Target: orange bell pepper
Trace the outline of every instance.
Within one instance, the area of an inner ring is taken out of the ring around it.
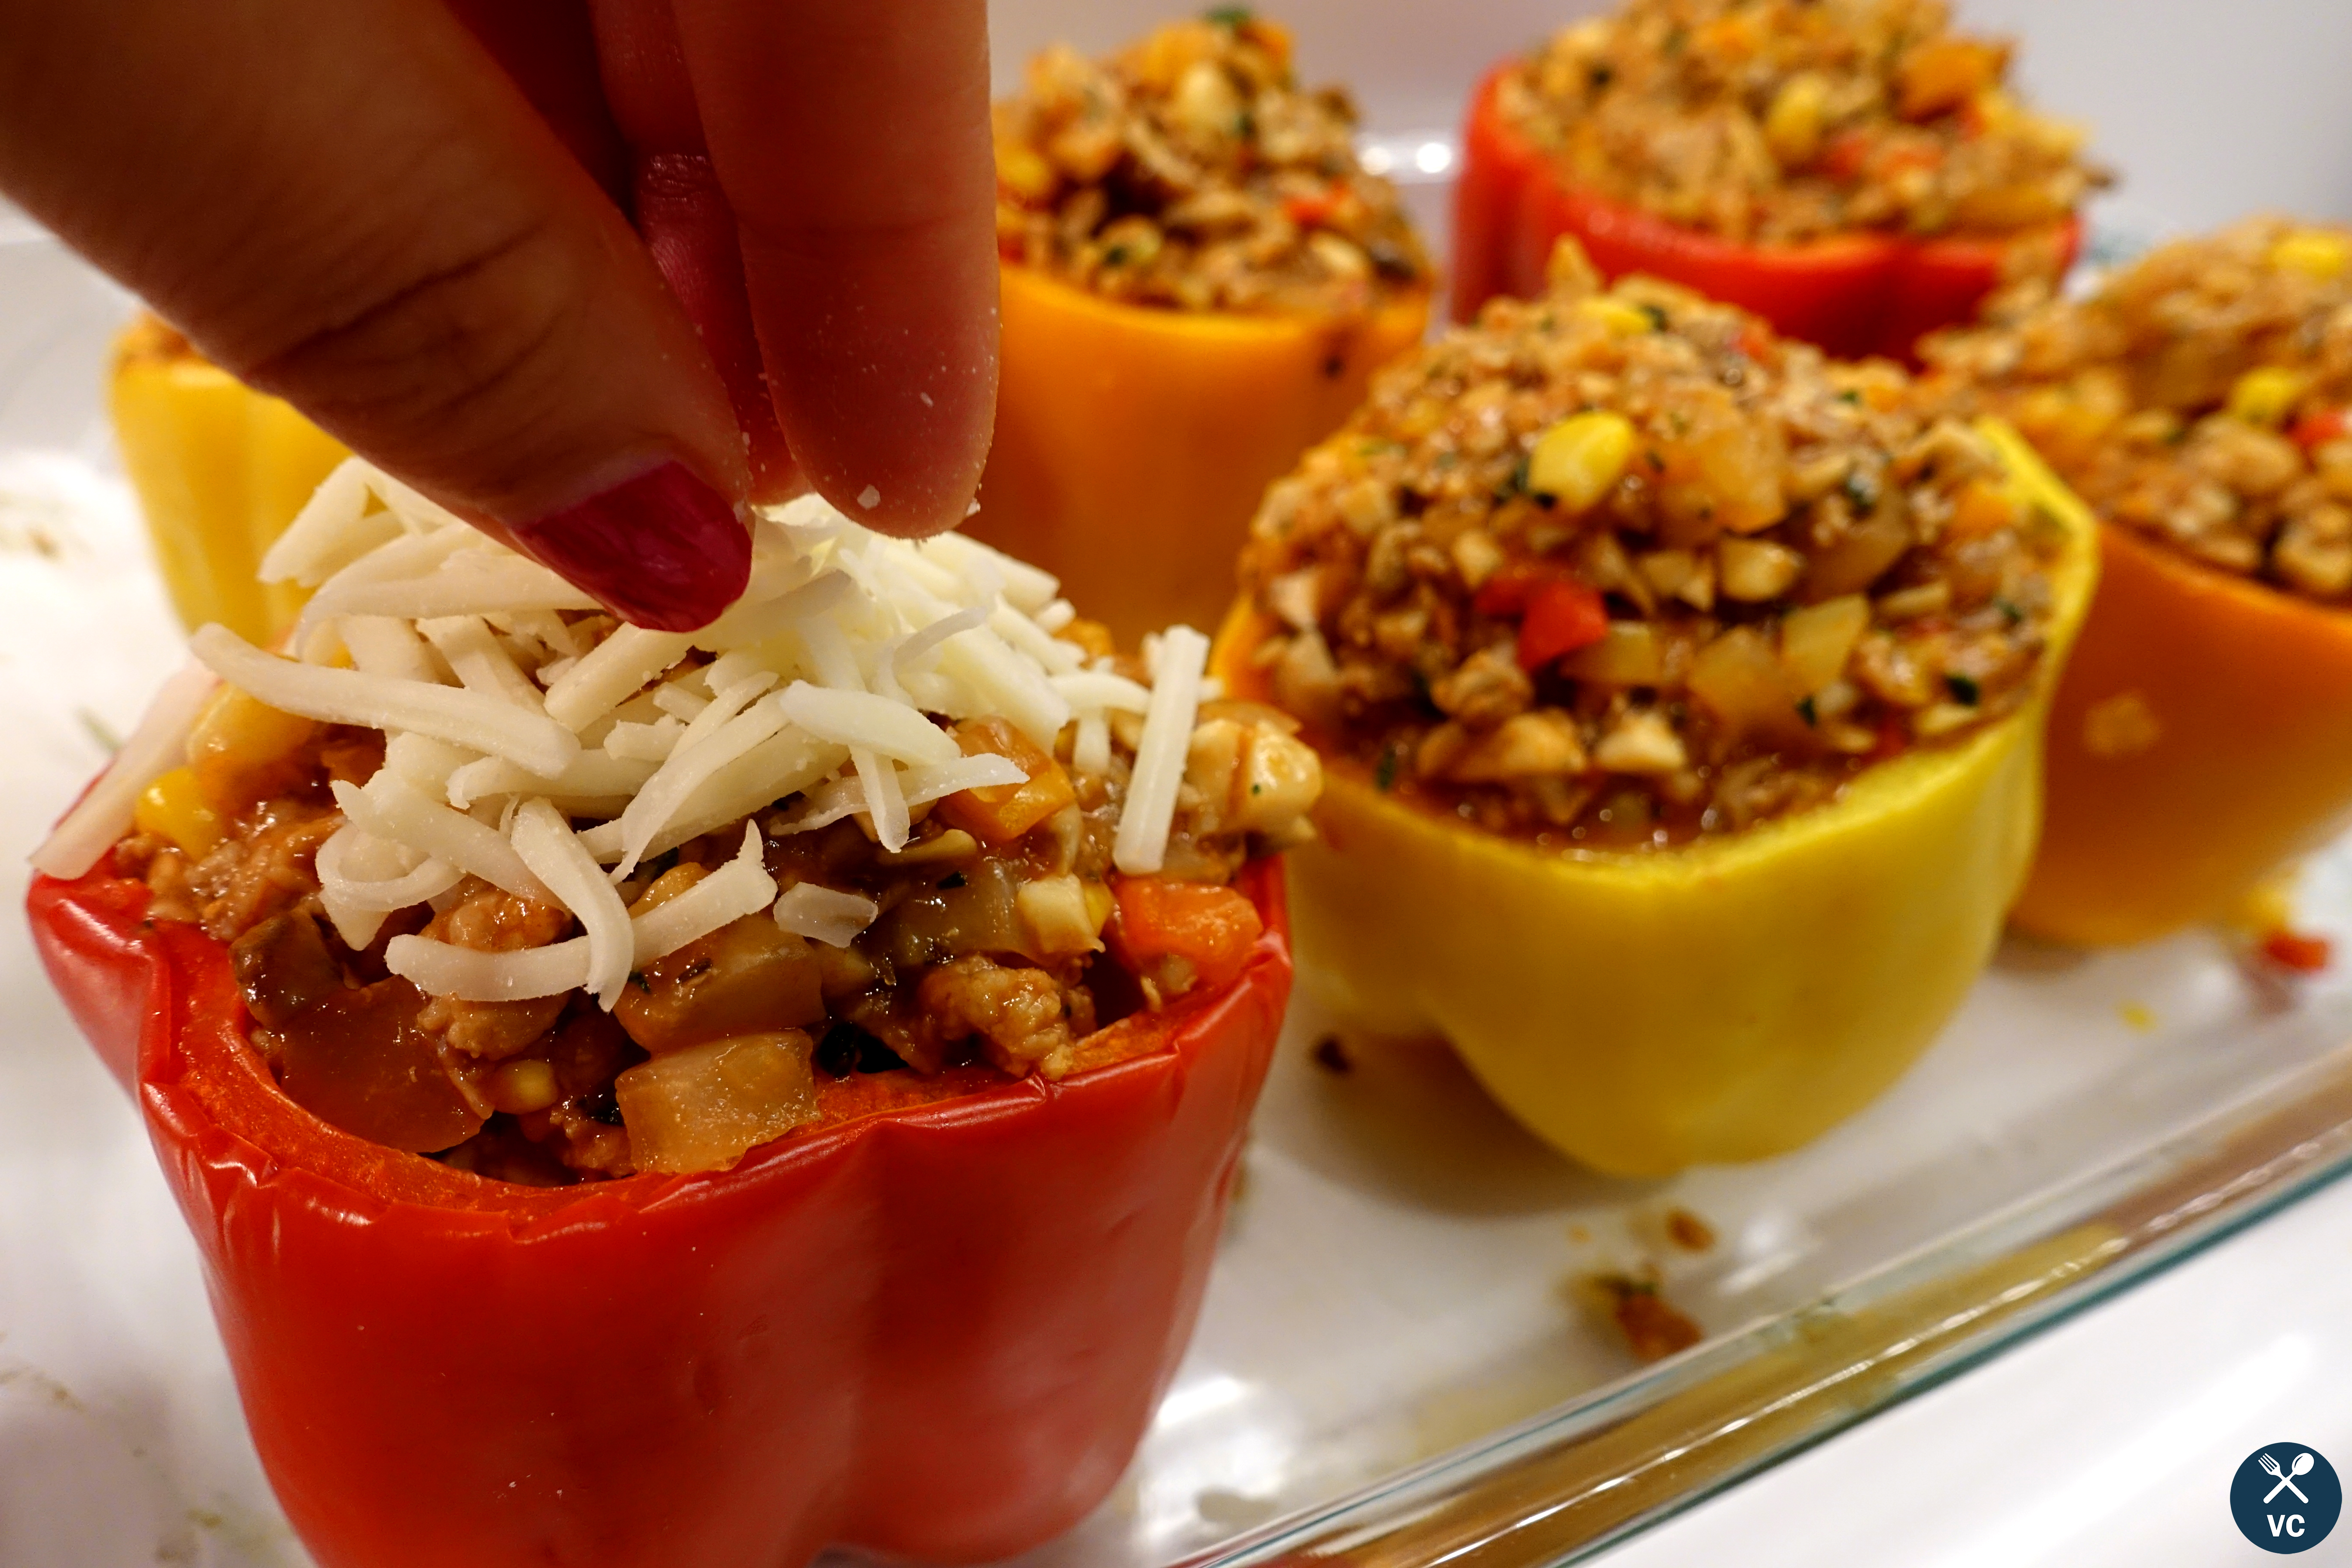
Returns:
[[[1002,374],[995,442],[968,532],[1060,575],[1066,593],[1126,642],[1174,622],[1213,628],[1234,590],[1234,564],[1264,489],[1362,402],[1372,370],[1421,340],[1429,310],[1425,294],[1402,296],[1368,317],[1338,319],[1188,312],[1114,302],[1022,266],[1003,268]]]
[[[1926,239],[1880,231],[1853,232],[1796,245],[1747,244],[1721,238],[1563,184],[1545,153],[1506,120],[1496,95],[1507,64],[1490,73],[1473,98],[1465,133],[1465,167],[1456,188],[1453,310],[1456,320],[1468,321],[1486,300],[1501,293],[1534,298],[1543,292],[1548,258],[1558,238],[1573,234],[1604,278],[1644,272],[1755,311],[1780,331],[1849,358],[1874,353],[1904,358],[1927,331],[1972,319],[1979,302],[2000,280],[2012,247],[2032,244],[2054,245],[2060,271],[2072,264],[2080,244],[2079,220],[2016,235],[1950,236]]]
[[[2325,838],[2352,804],[2352,616],[2198,564],[2116,523],[2102,525],[2103,575],[2098,595],[2056,695],[2048,741],[2047,816],[2040,853],[2013,918],[2023,928],[2061,941],[2092,944],[2137,942],[2222,913],[2278,863]]]

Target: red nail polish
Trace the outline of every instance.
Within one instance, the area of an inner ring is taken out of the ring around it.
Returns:
[[[509,529],[518,543],[540,562],[592,595],[632,625],[667,631],[693,630],[711,622],[740,595],[749,580],[751,534],[727,499],[674,459],[598,493],[583,502]]]

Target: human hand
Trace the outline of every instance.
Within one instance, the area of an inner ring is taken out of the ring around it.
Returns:
[[[707,621],[742,588],[750,551],[738,504],[813,486],[861,521],[908,535],[952,526],[975,489],[994,415],[996,279],[983,3],[812,0],[175,0],[0,1],[0,188],[154,306],[211,358],[644,625],[683,628]]]

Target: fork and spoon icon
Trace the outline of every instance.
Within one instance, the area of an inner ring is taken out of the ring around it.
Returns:
[[[2294,1484],[2295,1479],[2308,1474],[2315,1467],[2315,1456],[2307,1450],[2297,1455],[2289,1468],[2283,1472],[2280,1463],[2267,1452],[2261,1453],[2258,1461],[2261,1468],[2278,1480],[2263,1500],[2265,1505],[2271,1502],[2282,1489],[2292,1491],[2298,1500],[2308,1505],[2311,1500]]]

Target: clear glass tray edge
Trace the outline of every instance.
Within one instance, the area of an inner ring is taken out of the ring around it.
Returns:
[[[1744,1480],[1950,1378],[2193,1256],[2352,1172],[2352,1042],[2160,1141],[1972,1222],[1929,1247],[1888,1261],[1804,1306],[1770,1317],[1317,1508],[1297,1512],[1181,1560],[1176,1568],[1248,1568],[1307,1563],[1380,1568],[1540,1568],[1585,1561]],[[1680,1451],[1643,1450],[1643,1465],[1576,1467],[1577,1458],[1677,1401],[1699,1403],[1711,1394],[1725,1397],[1717,1426]],[[1683,1467],[1646,1501],[1615,1515],[1591,1509],[1592,1529],[1580,1529],[1574,1510],[1613,1489],[1635,1488],[1660,1465]],[[1775,1357],[1783,1363],[1766,1387],[1790,1387],[1775,1399],[1741,1403],[1737,1385]],[[1796,1413],[1787,1433],[1745,1449],[1730,1440],[1761,1420]],[[2057,1243],[2104,1222],[2113,1233],[2073,1257],[2042,1258]],[[1856,1358],[1856,1336],[1834,1327],[1862,1323],[1873,1354]],[[1568,1484],[1527,1483],[1529,1473],[1549,1464]],[[1834,1391],[1861,1379],[1864,1396],[1840,1400]],[[1695,1452],[1712,1439],[1723,1452]]]

